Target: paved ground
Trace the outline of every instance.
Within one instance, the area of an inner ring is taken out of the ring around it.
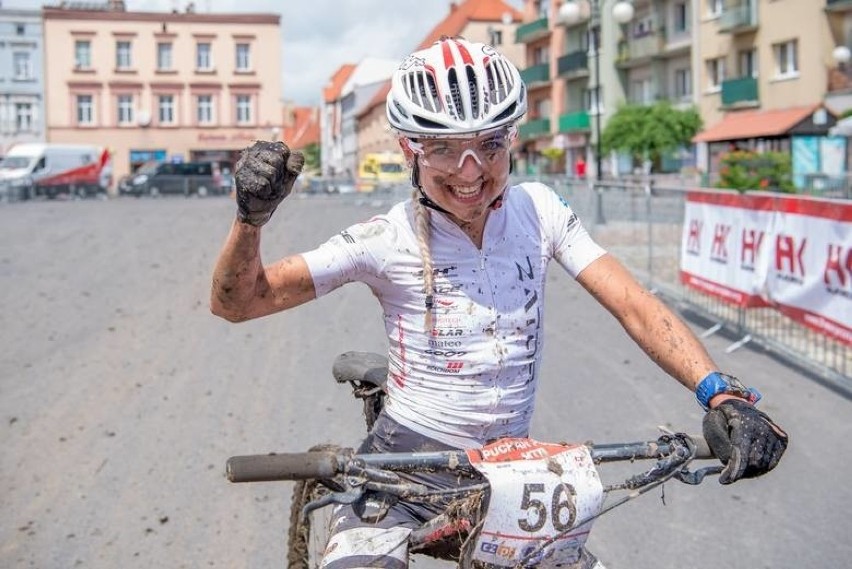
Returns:
[[[358,405],[330,379],[330,365],[337,352],[350,349],[381,351],[385,347],[377,305],[365,287],[350,286],[320,301],[274,317],[235,326],[210,315],[207,305],[210,272],[231,219],[233,203],[226,198],[24,203],[0,206],[0,479],[0,568],[282,567],[290,484],[229,485],[223,478],[224,460],[233,454],[301,450],[317,442],[355,443],[361,437]],[[852,495],[847,479],[852,465],[852,402],[764,354],[746,349],[725,355],[728,339],[712,336],[707,344],[721,366],[761,388],[766,398],[763,407],[790,431],[793,444],[780,468],[767,478],[723,488],[713,481],[696,488],[667,484],[664,506],[658,493],[645,496],[599,521],[590,545],[611,568],[770,568],[845,567],[852,556],[848,508]],[[543,378],[532,436],[542,439],[593,439],[599,442],[653,438],[660,423],[695,432],[702,414],[691,395],[651,365],[602,310],[554,266],[549,290]],[[262,248],[268,260],[315,244],[351,222],[366,218],[385,205],[322,198],[288,201],[266,231]]]

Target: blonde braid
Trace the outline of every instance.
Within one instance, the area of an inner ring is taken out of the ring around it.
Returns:
[[[424,329],[428,334],[432,328],[432,313],[434,301],[434,282],[433,263],[430,248],[430,214],[428,210],[419,200],[420,196],[418,189],[415,188],[412,195],[412,203],[414,211],[417,239],[421,255],[424,279],[424,291],[426,295],[426,299],[425,303],[426,311],[424,319]]]

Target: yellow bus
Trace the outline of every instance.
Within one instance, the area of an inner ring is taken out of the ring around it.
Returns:
[[[382,153],[367,153],[359,164],[357,186],[359,192],[371,192],[378,188],[385,187],[407,182],[409,178],[409,172],[404,157],[402,153],[386,152]]]

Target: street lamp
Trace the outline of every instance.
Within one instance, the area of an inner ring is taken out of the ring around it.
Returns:
[[[593,43],[595,62],[595,84],[594,88],[595,100],[595,125],[596,147],[595,154],[596,178],[599,182],[602,178],[601,121],[601,85],[600,72],[601,22],[600,18],[601,12],[601,4],[607,0],[586,0],[586,4],[591,8],[588,27],[588,31]],[[579,2],[575,0],[568,0],[559,9],[560,20],[569,24],[576,24],[584,18],[583,10]],[[612,8],[613,19],[620,24],[625,24],[633,18],[634,14],[633,4],[624,0],[618,0]]]

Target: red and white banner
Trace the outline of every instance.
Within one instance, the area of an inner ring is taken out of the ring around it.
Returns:
[[[687,200],[681,250],[681,279],[686,285],[740,307],[774,306],[798,322],[852,346],[852,203],[756,193],[743,195],[720,190],[707,192],[689,192]]]

